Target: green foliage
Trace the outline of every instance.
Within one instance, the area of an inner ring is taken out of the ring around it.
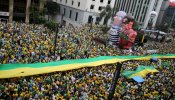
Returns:
[[[105,34],[109,31],[110,27],[103,27],[102,26],[101,31]]]
[[[57,23],[54,21],[47,21],[45,24],[46,27],[53,31],[55,31],[56,27],[57,27]]]
[[[42,24],[46,23],[46,20],[44,16],[38,16],[36,21],[34,22],[37,24]]]
[[[44,24],[46,21],[45,16],[44,18],[43,12],[39,12],[39,11],[36,5],[34,4],[32,4],[31,9],[30,18],[30,22],[37,24]]]
[[[121,32],[119,33],[119,37],[124,39],[130,41],[129,37],[125,34]]]
[[[60,9],[60,7],[58,3],[51,1],[47,1],[46,5],[45,6],[47,14],[52,16],[53,15],[57,15],[55,14],[59,13]]]
[[[105,16],[106,12],[104,9],[100,14],[100,19],[101,21],[104,16]]]
[[[39,18],[36,18],[39,16],[39,12],[36,5],[34,4],[32,4],[31,7],[30,11],[31,9],[30,13],[31,11],[30,16],[30,22],[36,23],[35,22],[35,20]]]
[[[101,11],[99,18],[100,16],[100,22],[104,16],[104,25],[106,25],[107,27],[108,20],[111,18],[113,9],[112,9],[110,5],[107,5],[102,11],[102,13]]]
[[[137,21],[134,21],[133,28],[135,31],[139,30],[140,29],[139,24]]]

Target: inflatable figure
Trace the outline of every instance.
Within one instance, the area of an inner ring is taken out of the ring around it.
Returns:
[[[124,11],[119,11],[118,13],[117,11],[115,18],[114,16],[114,21],[112,26],[109,32],[110,33],[110,37],[109,44],[115,46],[117,46],[119,43],[119,35],[118,35],[121,30],[122,26],[122,22],[123,18],[127,15]]]
[[[134,19],[130,16],[126,16],[123,20],[124,26],[123,24],[122,30],[120,34],[120,40],[119,45],[121,49],[130,49],[130,48],[135,41],[135,39],[137,35],[137,33],[133,30],[132,26],[133,28]]]

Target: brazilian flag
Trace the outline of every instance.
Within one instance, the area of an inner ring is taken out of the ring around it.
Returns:
[[[121,32],[119,33],[119,37],[124,39],[128,41],[130,41],[129,37],[125,34]]]

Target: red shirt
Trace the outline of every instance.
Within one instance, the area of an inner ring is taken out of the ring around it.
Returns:
[[[133,42],[134,44],[135,39],[137,35],[137,34],[132,28],[133,23],[131,21],[130,23],[123,26],[122,30],[123,34],[127,35],[129,39],[129,41],[123,38],[120,38],[120,43],[119,41],[120,48],[125,49],[129,49],[132,45]]]

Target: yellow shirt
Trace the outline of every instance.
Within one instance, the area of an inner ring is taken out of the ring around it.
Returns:
[[[159,94],[157,93],[159,92],[155,91],[151,93],[154,95]]]

